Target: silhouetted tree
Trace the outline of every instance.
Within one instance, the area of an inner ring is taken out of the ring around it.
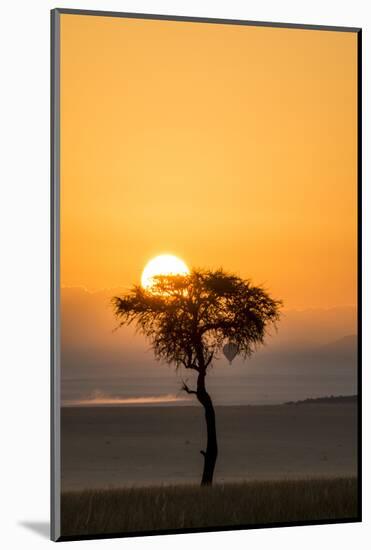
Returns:
[[[204,408],[207,428],[207,441],[206,450],[201,452],[204,457],[204,466],[201,485],[211,485],[218,453],[214,407],[209,394],[206,389],[205,380],[208,369],[221,351],[225,343],[232,342],[237,346],[238,353],[245,358],[250,356],[259,344],[263,343],[267,328],[271,324],[275,324],[279,317],[281,302],[272,299],[264,289],[222,270],[212,271],[193,270],[190,275],[156,276],[153,285],[149,290],[135,285],[126,295],[113,298],[114,310],[119,322],[119,326],[135,324],[138,330],[146,336],[151,344],[156,358],[179,367],[196,371],[197,375],[197,387],[193,389],[183,382],[183,389],[189,394],[195,395]]]

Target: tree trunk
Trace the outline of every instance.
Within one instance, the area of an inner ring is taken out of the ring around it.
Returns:
[[[204,458],[204,468],[201,482],[201,486],[207,486],[212,484],[214,471],[218,453],[216,432],[215,413],[212,401],[205,387],[205,372],[200,372],[198,376],[197,387],[197,397],[199,401],[204,407],[207,430],[207,442],[206,451],[200,451]]]

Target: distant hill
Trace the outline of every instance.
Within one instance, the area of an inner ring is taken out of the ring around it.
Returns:
[[[357,395],[349,395],[345,396],[341,395],[342,396],[328,396],[316,398],[308,398],[304,400],[296,401],[290,401],[283,404],[288,405],[312,404],[322,404],[329,403],[333,404],[344,403],[357,403]]]
[[[351,334],[353,335],[347,335],[341,338],[322,346],[319,350],[326,353],[331,353],[335,352],[341,354],[355,354],[357,350],[357,335]]]

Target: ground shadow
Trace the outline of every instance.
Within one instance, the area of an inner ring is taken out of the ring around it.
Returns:
[[[23,522],[19,522],[19,525],[32,531],[36,533],[42,537],[43,538],[50,538],[50,524],[49,522],[25,521],[21,521]]]

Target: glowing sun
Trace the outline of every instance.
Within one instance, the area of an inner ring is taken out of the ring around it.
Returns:
[[[141,278],[141,283],[144,289],[150,289],[155,282],[153,278],[158,275],[188,275],[190,271],[184,261],[173,255],[160,255],[154,258],[147,263],[143,271]]]

